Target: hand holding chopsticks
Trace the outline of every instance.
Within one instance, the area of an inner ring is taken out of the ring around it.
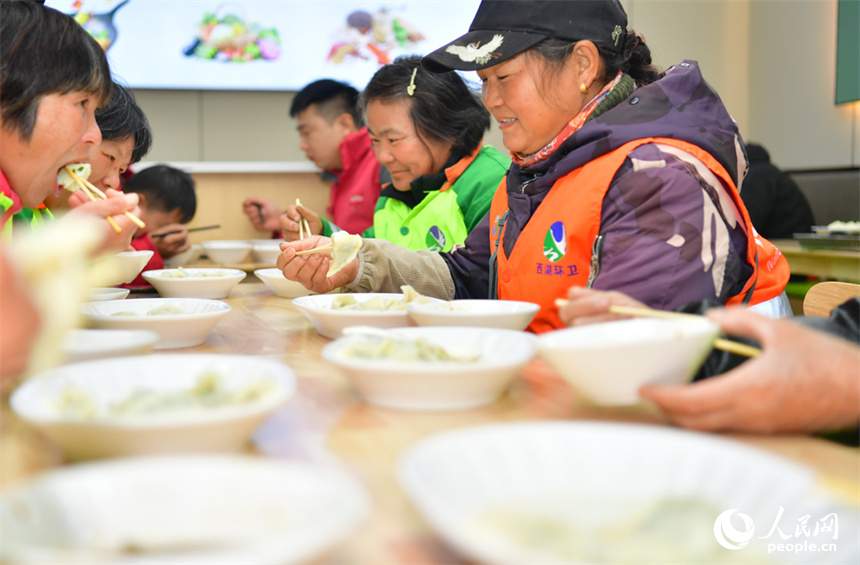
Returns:
[[[70,165],[63,168],[74,181],[80,190],[92,201],[96,200],[96,196],[102,199],[107,199],[106,194],[92,184],[86,179],[78,175]],[[126,210],[124,213],[131,221],[141,228],[145,228],[145,224],[138,218]],[[119,225],[114,221],[112,217],[108,216],[107,221],[118,234],[122,231]]]
[[[299,239],[303,239],[312,235],[312,233],[307,219],[299,212],[300,216],[300,219],[298,223],[299,227]],[[298,197],[295,202],[297,207],[303,207]]]
[[[650,309],[646,307],[635,307],[615,305],[609,305],[607,309],[611,313],[627,316],[638,317],[647,317],[668,319],[703,318],[699,315]],[[734,353],[741,356],[754,357],[761,354],[761,350],[757,348],[730,340],[721,338],[716,338],[713,344],[714,348]],[[559,308],[565,305],[570,301],[563,299],[557,299],[555,303]]]

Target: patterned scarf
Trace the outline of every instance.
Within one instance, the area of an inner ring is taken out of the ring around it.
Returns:
[[[610,93],[621,80],[623,72],[619,71],[616,77],[609,83],[587,104],[583,108],[577,115],[573,117],[557,136],[541,149],[530,155],[522,156],[512,151],[511,156],[512,160],[522,168],[527,168],[548,158],[560,144],[577,131],[586,123],[591,115],[598,106]]]

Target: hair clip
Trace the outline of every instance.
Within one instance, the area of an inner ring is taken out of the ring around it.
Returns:
[[[414,69],[411,77],[409,86],[407,88],[407,92],[410,97],[413,96],[416,88],[415,84],[415,80],[418,68],[414,68]]]

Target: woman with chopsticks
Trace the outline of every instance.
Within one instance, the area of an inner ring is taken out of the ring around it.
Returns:
[[[787,306],[783,291],[789,274],[788,263],[775,247],[755,234],[738,191],[746,164],[738,127],[693,60],[685,61],[661,74],[651,63],[650,51],[640,36],[627,28],[627,16],[618,0],[514,1],[483,0],[467,34],[426,56],[423,64],[432,71],[475,70],[483,83],[483,103],[495,117],[514,162],[494,197],[490,212],[466,240],[464,247],[443,254],[409,253],[376,240],[365,240],[356,260],[328,280],[325,276],[328,261],[318,254],[297,256],[295,252],[328,243],[311,238],[288,245],[278,262],[285,275],[320,293],[342,286],[351,291],[387,292],[406,282],[423,294],[443,298],[494,298],[532,301],[542,305],[528,329],[537,333],[563,327],[555,301],[574,285],[625,292],[654,309],[669,309],[694,300]]]
[[[35,2],[14,0],[0,2],[0,208],[3,236],[8,239],[12,233],[11,217],[24,207],[36,208],[49,196],[59,194],[58,174],[68,165],[89,161],[88,150],[101,142],[101,134],[95,120],[95,111],[109,99],[112,85],[107,61],[101,47],[72,18]],[[105,218],[105,249],[124,250],[138,226],[125,213],[137,212],[137,197],[107,190],[106,198],[88,202],[71,213]]]

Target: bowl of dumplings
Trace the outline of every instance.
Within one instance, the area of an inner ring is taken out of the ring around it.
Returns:
[[[440,300],[421,295],[408,286],[403,286],[403,294],[387,293],[353,293],[314,295],[295,298],[292,303],[307,317],[321,335],[334,339],[342,336],[345,329],[354,326],[367,326],[379,328],[396,328],[416,325],[409,315],[406,305],[416,302],[436,302]]]
[[[535,354],[534,337],[521,331],[501,329],[454,327],[416,327],[385,330],[371,327],[356,327],[346,330],[346,335],[325,346],[322,351],[323,357],[340,368],[367,402],[380,407],[408,411],[448,411],[472,409],[492,403],[504,394],[508,386]]]
[[[187,298],[143,298],[118,301],[90,302],[82,305],[82,312],[91,327],[98,329],[150,330],[159,334],[159,341],[155,344],[154,349],[172,349],[197,346],[204,343],[208,334],[231,310],[230,306],[218,300]]]
[[[179,267],[174,269],[146,270],[142,275],[158,292],[161,297],[168,298],[204,298],[211,299],[226,298],[234,287],[247,276],[246,272],[238,269],[216,268],[189,268]]]

